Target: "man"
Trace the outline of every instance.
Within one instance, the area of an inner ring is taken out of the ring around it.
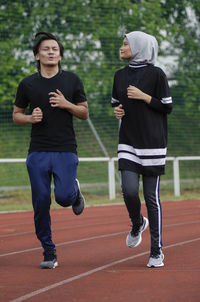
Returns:
[[[55,199],[57,203],[64,207],[72,206],[73,212],[77,215],[81,214],[84,208],[85,201],[83,196],[80,191],[80,187],[77,179],[76,179],[78,160],[76,152],[76,141],[73,126],[73,116],[83,120],[88,119],[88,106],[82,82],[76,74],[62,70],[60,64],[63,54],[64,48],[54,35],[44,32],[38,32],[35,37],[41,36],[36,42],[33,48],[34,55],[37,62],[38,72],[27,77],[22,80],[18,87],[13,113],[13,119],[15,123],[21,125],[32,124],[31,138],[28,157],[26,162],[32,189],[32,200],[34,211],[34,218],[36,234],[42,245],[44,258],[40,265],[41,268],[54,268],[58,265],[55,245],[52,240],[50,211],[51,197],[51,179],[53,175],[55,190],[54,188]],[[26,114],[26,108],[30,105],[30,114]]]

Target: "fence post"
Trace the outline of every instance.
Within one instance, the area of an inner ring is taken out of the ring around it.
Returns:
[[[179,168],[179,159],[177,158],[175,158],[173,162],[173,166],[174,180],[174,195],[176,196],[180,196],[180,183]]]
[[[116,195],[115,188],[115,174],[114,161],[111,157],[111,159],[109,159],[108,164],[108,168],[109,184],[109,199],[111,200],[115,199]]]

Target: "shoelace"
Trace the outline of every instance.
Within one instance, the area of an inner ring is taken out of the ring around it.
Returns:
[[[140,225],[139,227],[137,226],[132,226],[131,235],[136,236],[138,236],[140,228]]]

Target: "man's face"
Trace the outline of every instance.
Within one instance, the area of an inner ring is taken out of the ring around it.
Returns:
[[[58,65],[59,61],[61,60],[60,49],[58,44],[57,41],[53,40],[45,40],[41,42],[38,53],[35,55],[36,60],[40,61],[40,65],[47,66],[54,66]]]

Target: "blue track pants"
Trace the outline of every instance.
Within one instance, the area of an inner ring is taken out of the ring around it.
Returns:
[[[26,162],[32,189],[32,200],[34,211],[34,218],[36,234],[41,243],[44,250],[44,254],[50,252],[56,252],[55,246],[52,239],[50,209],[51,201],[51,180],[53,175],[54,183],[54,193],[56,202],[62,206],[65,207],[71,206],[76,200],[78,189],[77,183],[75,181],[77,173],[78,158],[76,154],[71,152],[33,152],[28,155]]]

